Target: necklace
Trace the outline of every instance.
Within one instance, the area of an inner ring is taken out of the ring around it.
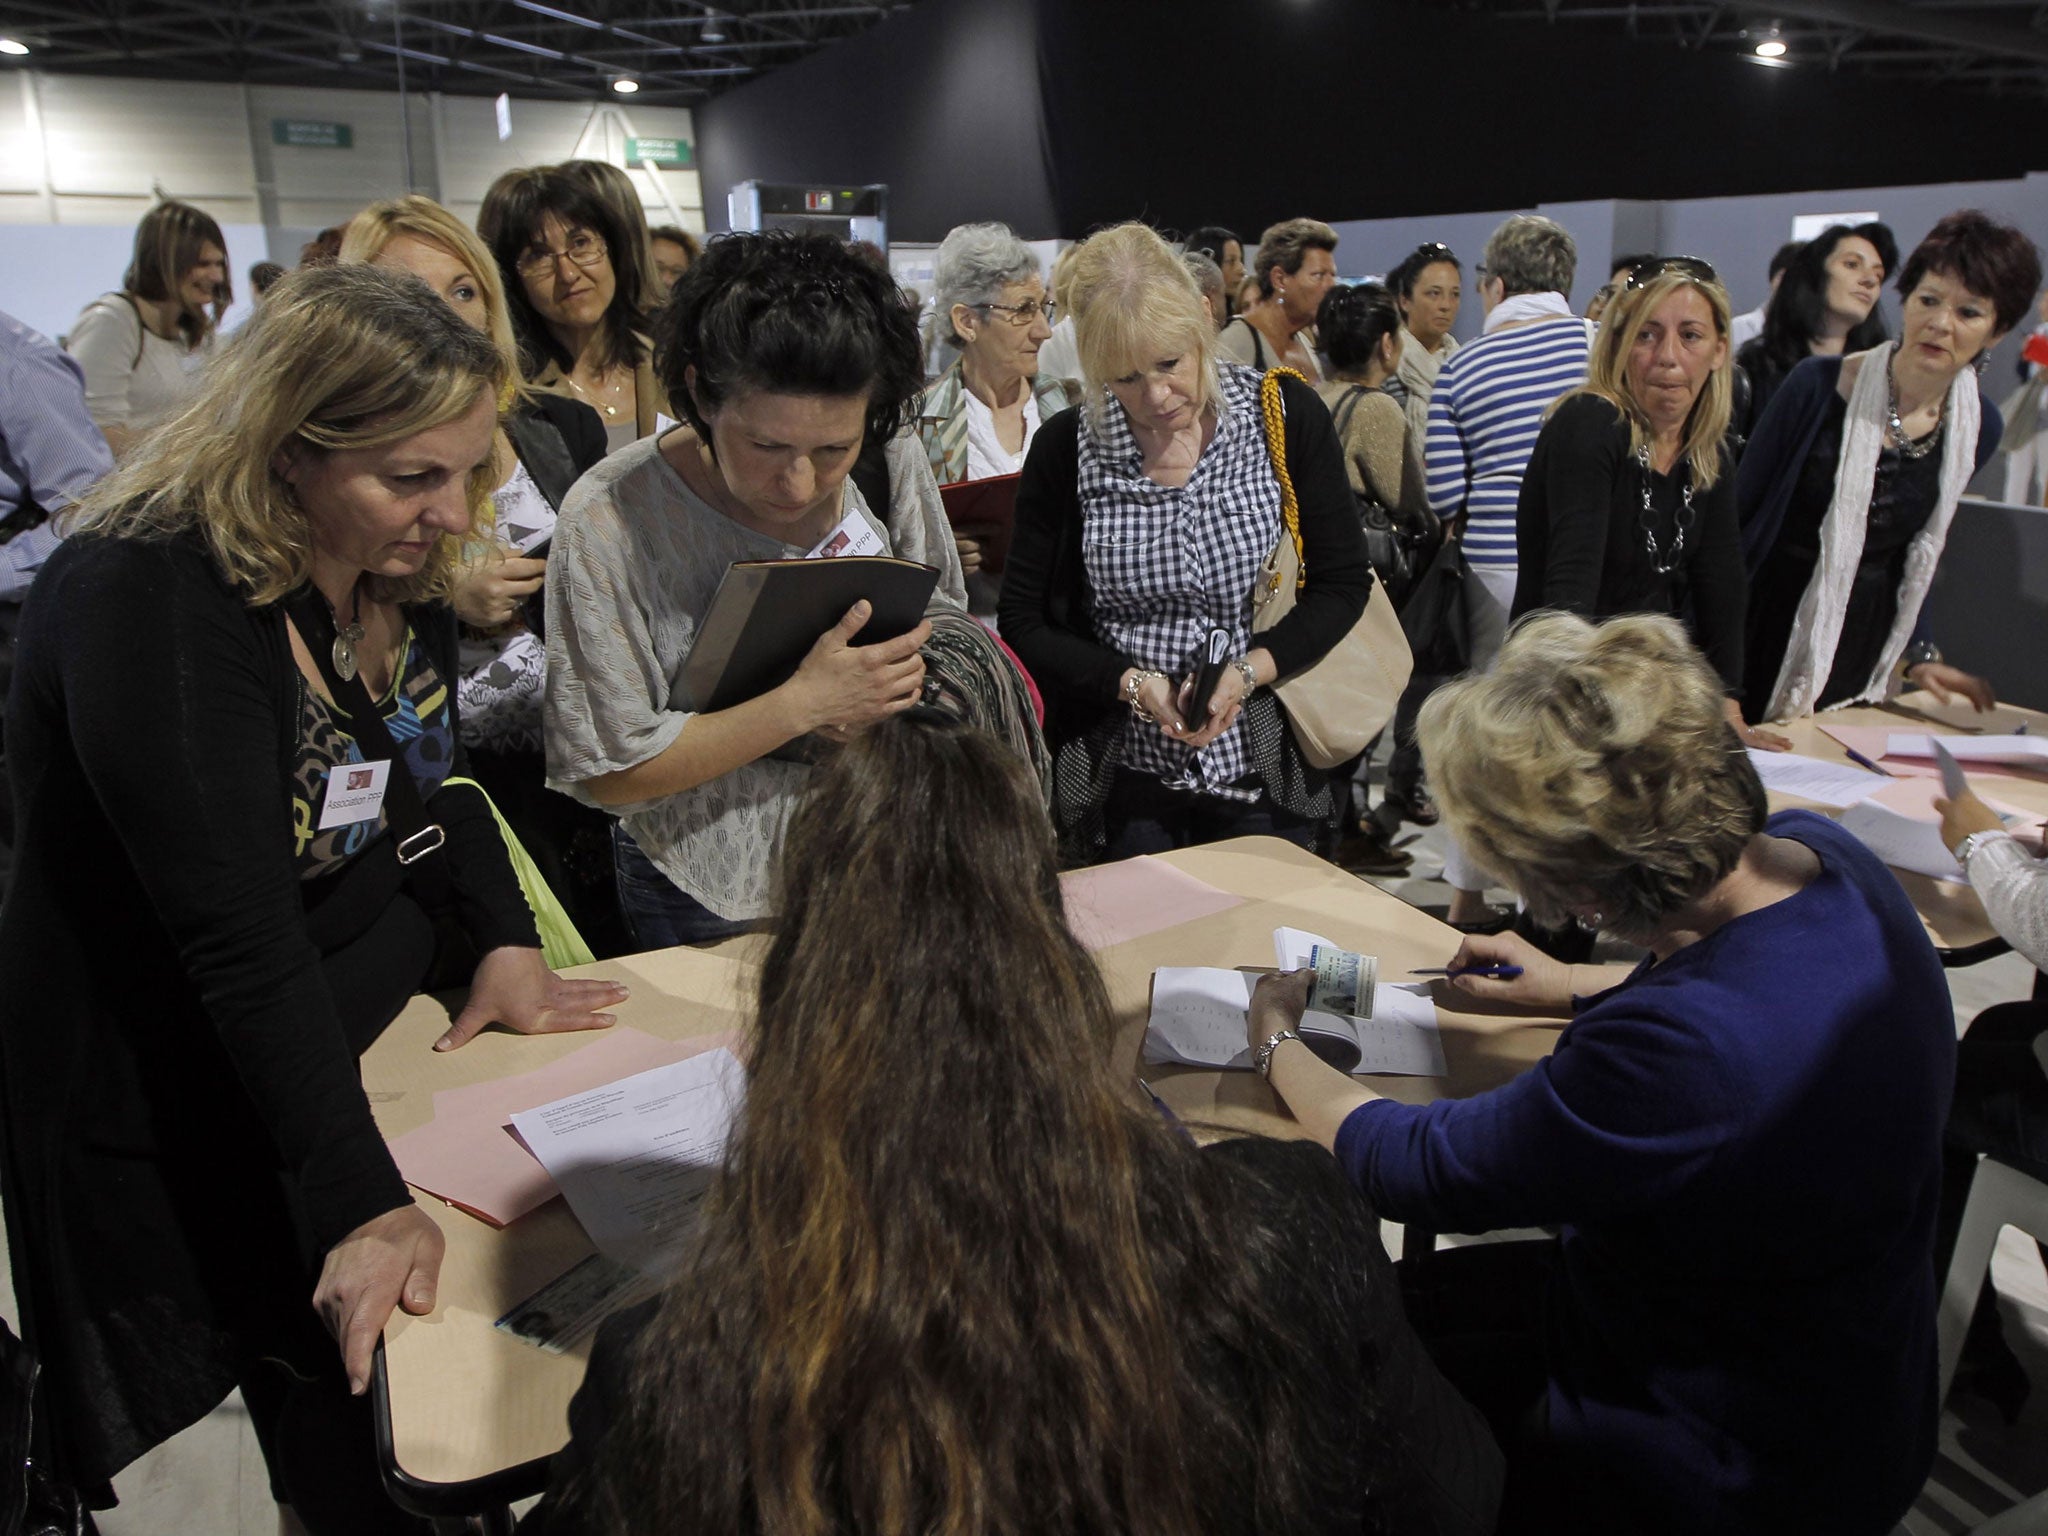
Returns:
[[[365,628],[360,619],[361,582],[359,577],[352,591],[352,606],[350,622],[344,627],[339,622],[338,610],[330,603],[330,610],[336,621],[336,633],[331,649],[331,659],[335,672],[344,682],[353,680],[357,672],[356,646],[364,639]]]
[[[1667,549],[1660,550],[1655,531],[1655,519],[1651,490],[1652,473],[1650,447],[1646,443],[1637,449],[1637,459],[1642,472],[1640,526],[1653,569],[1658,575],[1670,575],[1679,568],[1688,532],[1696,517],[1693,505],[1694,494],[1688,467],[1681,495],[1681,506],[1674,515],[1672,541]]]
[[[617,406],[593,395],[575,380],[573,376],[565,372],[563,377],[572,389],[610,417],[616,418],[619,414]],[[615,397],[618,392],[618,385],[603,383],[607,375],[600,375],[599,385],[606,393]]]
[[[1939,436],[1945,404],[1945,398],[1937,405],[1935,427],[1924,437],[1916,441],[1909,438],[1902,422],[1897,382],[1892,363],[1899,351],[1901,343],[1894,340],[1886,365],[1887,400],[1890,432],[1900,454],[1908,459],[1919,459],[1931,452]]]

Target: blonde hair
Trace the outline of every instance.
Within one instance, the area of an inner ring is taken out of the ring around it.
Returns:
[[[476,282],[484,304],[487,334],[504,358],[511,388],[500,400],[501,409],[509,408],[513,399],[530,394],[521,370],[518,343],[513,329],[501,273],[494,257],[474,232],[443,205],[421,194],[411,194],[373,203],[354,216],[344,231],[338,260],[343,263],[373,264],[395,238],[410,236],[438,246],[461,262]]]
[[[1601,320],[1590,357],[1587,383],[1561,397],[1550,409],[1577,394],[1593,395],[1614,405],[1630,425],[1632,452],[1648,443],[1647,420],[1628,381],[1628,366],[1636,333],[1669,297],[1687,287],[1699,292],[1708,302],[1717,334],[1724,343],[1730,339],[1732,305],[1724,288],[1674,267],[1659,273],[1643,286],[1624,290],[1611,299]],[[1712,372],[1692,406],[1685,423],[1680,451],[1690,465],[1692,486],[1702,492],[1714,486],[1722,470],[1722,445],[1732,417],[1732,354]]]
[[[1049,292],[1056,306],[1062,310],[1068,310],[1072,304],[1071,281],[1074,264],[1081,247],[1076,243],[1063,248],[1055,257],[1051,269],[1049,283]]]
[[[1420,710],[1416,735],[1446,824],[1475,859],[1521,893],[1538,922],[1561,924],[1571,906],[1591,902],[1603,916],[1603,926],[1638,942],[1732,871],[1768,814],[1762,785],[1724,713],[1722,685],[1674,618],[1630,615],[1596,625],[1564,613],[1538,613],[1515,627],[1488,673],[1469,675],[1437,691]]]
[[[1080,245],[1068,279],[1091,429],[1101,426],[1107,415],[1107,385],[1169,357],[1195,357],[1201,392],[1199,407],[1205,411],[1221,400],[1221,386],[1213,354],[1214,328],[1201,293],[1179,255],[1153,229],[1132,221],[1101,231]]]
[[[194,529],[202,533],[220,570],[255,607],[275,603],[310,579],[313,548],[309,521],[277,463],[291,444],[317,454],[386,446],[457,419],[476,406],[479,390],[494,399],[508,377],[498,349],[417,277],[366,265],[335,265],[288,273],[207,372],[201,392],[179,415],[149,438],[137,457],[95,488],[82,505],[77,527],[113,537],[166,537]],[[461,541],[444,534],[414,577],[377,583],[379,596],[401,602],[445,595]],[[487,463],[470,474],[468,498],[474,529],[490,530],[492,476]]]

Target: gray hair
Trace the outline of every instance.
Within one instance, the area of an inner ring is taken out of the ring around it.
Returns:
[[[1482,257],[1487,276],[1502,281],[1505,296],[1551,292],[1569,294],[1574,280],[1577,250],[1572,236],[1557,222],[1539,215],[1515,215],[1498,227],[1489,238]]]
[[[1005,286],[1043,275],[1038,255],[1005,224],[991,222],[955,226],[945,237],[938,250],[935,263],[933,327],[939,338],[955,348],[965,345],[950,319],[954,305],[970,306],[999,302]]]

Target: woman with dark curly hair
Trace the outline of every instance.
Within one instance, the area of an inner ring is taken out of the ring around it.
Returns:
[[[604,420],[610,452],[670,424],[668,399],[654,373],[646,332],[652,275],[644,218],[635,227],[607,190],[587,174],[565,165],[508,171],[489,187],[478,216],[478,231],[499,265],[529,383],[536,389],[570,396],[596,409]]]
[[[1750,406],[1733,424],[1739,435],[1749,436],[1788,374],[1809,356],[1839,356],[1868,349],[1887,341],[1886,327],[1876,305],[1887,276],[1898,269],[1898,246],[1890,227],[1876,221],[1853,226],[1834,224],[1799,250],[1785,269],[1767,311],[1762,334],[1739,349],[1736,360],[1750,382]]]
[[[527,1536],[679,1531],[858,1536],[971,1531],[986,1536],[1182,1536],[1491,1531],[1501,1458],[1474,1410],[1450,1391],[1409,1328],[1373,1213],[1321,1148],[1251,1136],[1198,1146],[1148,1101],[1115,1050],[1120,1027],[1095,966],[1066,926],[1047,821],[1024,769],[991,739],[920,710],[877,725],[818,774],[791,821],[778,867],[782,928],[762,963],[745,1102],[694,1253],[661,1296],[608,1323],[598,1338],[547,1500],[526,1521]]]
[[[614,813],[622,908],[641,948],[724,938],[768,914],[770,855],[809,768],[776,752],[812,732],[839,742],[918,701],[931,622],[883,644],[852,644],[867,616],[859,605],[822,636],[789,682],[732,708],[704,712],[679,673],[727,567],[736,561],[802,558],[844,531],[852,552],[890,554],[940,568],[932,616],[966,613],[960,564],[925,452],[910,434],[923,377],[917,325],[890,276],[839,240],[779,233],[735,235],[712,242],[679,282],[656,321],[657,372],[687,424],[614,453],[581,479],[562,506],[549,562],[544,723],[551,784]],[[885,445],[886,483],[857,484],[854,465],[869,440]]]
[[[1977,370],[1998,342],[2027,314],[2042,277],[2039,252],[2021,231],[1965,209],[1940,221],[1908,258],[1897,284],[1903,300],[1903,337],[1845,357],[1812,357],[1792,372],[1757,427],[1737,473],[1736,492],[1744,557],[1750,576],[1743,701],[1751,721],[1791,719],[1838,703],[1884,699],[1907,681],[1943,701],[1960,694],[1984,710],[1993,702],[1988,682],[1944,661],[1921,611],[1962,489],[1995,451],[2003,430],[1999,412],[1981,395]]]

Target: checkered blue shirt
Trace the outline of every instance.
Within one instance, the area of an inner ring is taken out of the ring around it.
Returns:
[[[1258,404],[1260,375],[1250,368],[1224,364],[1218,426],[1184,487],[1166,488],[1147,478],[1125,412],[1112,397],[1099,421],[1090,406],[1079,435],[1079,488],[1084,564],[1090,589],[1094,624],[1101,638],[1140,665],[1182,678],[1212,624],[1232,629],[1234,656],[1250,649],[1251,594],[1259,567],[1281,532],[1280,493],[1266,444]],[[1154,724],[1134,718],[1126,725],[1121,754],[1124,765],[1176,787],[1247,801],[1258,798],[1257,785],[1241,783],[1250,771],[1243,719],[1199,753],[1168,739]]]

